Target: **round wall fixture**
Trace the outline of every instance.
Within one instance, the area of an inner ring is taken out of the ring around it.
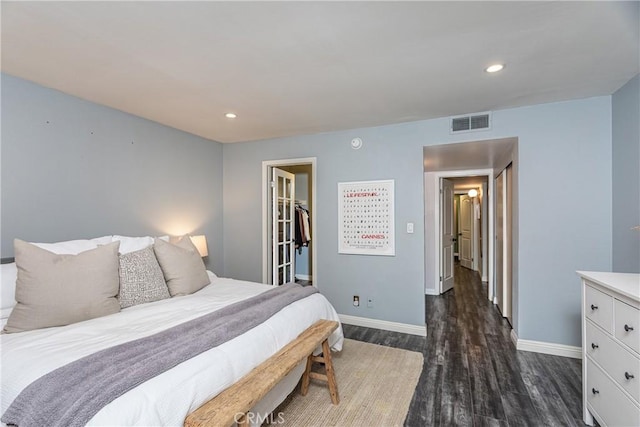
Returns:
[[[355,150],[359,149],[362,147],[363,143],[362,139],[360,138],[355,138],[351,140],[351,147]]]

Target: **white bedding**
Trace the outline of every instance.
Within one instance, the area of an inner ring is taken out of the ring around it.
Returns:
[[[339,320],[338,315],[323,295],[315,294],[287,307],[259,326],[232,340],[197,356],[146,382],[126,393],[105,407],[90,421],[89,425],[143,425],[147,426],[182,425],[186,415],[239,379],[257,365],[276,352],[317,320],[322,319]],[[0,335],[1,361],[1,405],[3,413],[19,393],[33,381],[50,371],[77,359],[105,348],[146,336],[271,289],[271,286],[217,277],[211,274],[212,283],[195,294],[132,307],[115,314],[67,326],[12,334]],[[343,339],[342,329],[338,328],[328,341],[334,350],[341,350]],[[276,401],[262,406],[272,411],[280,401]],[[276,399],[282,400],[287,392]]]

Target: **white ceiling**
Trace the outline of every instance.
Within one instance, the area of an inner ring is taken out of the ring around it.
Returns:
[[[639,2],[614,2],[12,2],[2,1],[2,71],[98,103],[103,104],[220,142],[234,142],[373,126],[610,94],[639,72]],[[506,70],[493,76],[482,70],[494,62],[506,62]],[[228,110],[239,114],[235,121],[223,118]]]
[[[517,138],[500,138],[502,139],[487,140],[448,144],[442,144],[423,147],[423,164],[425,172],[465,170],[492,169],[506,166],[505,161],[505,157],[509,155],[517,144]]]

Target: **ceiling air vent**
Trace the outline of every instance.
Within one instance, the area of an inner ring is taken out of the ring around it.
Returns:
[[[469,115],[465,116],[455,117],[451,119],[451,133],[467,132],[471,131],[480,130],[485,130],[490,128],[490,113],[480,113],[482,114]]]

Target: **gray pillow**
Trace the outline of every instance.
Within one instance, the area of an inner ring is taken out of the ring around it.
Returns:
[[[162,270],[171,296],[178,296],[191,294],[201,289],[210,283],[203,261],[195,246],[191,241],[190,236],[183,236],[175,245],[156,238],[154,245],[154,252]]]
[[[18,270],[16,286],[16,304],[9,317],[4,331],[10,333],[70,324],[118,312],[121,309],[116,297],[119,288],[118,265],[118,256],[119,242],[112,243],[74,255],[58,255],[21,240],[15,238],[14,245],[16,263]]]
[[[149,247],[136,251],[120,255],[120,291],[118,297],[121,309],[136,305],[165,299],[170,297],[169,291],[164,279],[163,273],[157,260],[152,247]]]

